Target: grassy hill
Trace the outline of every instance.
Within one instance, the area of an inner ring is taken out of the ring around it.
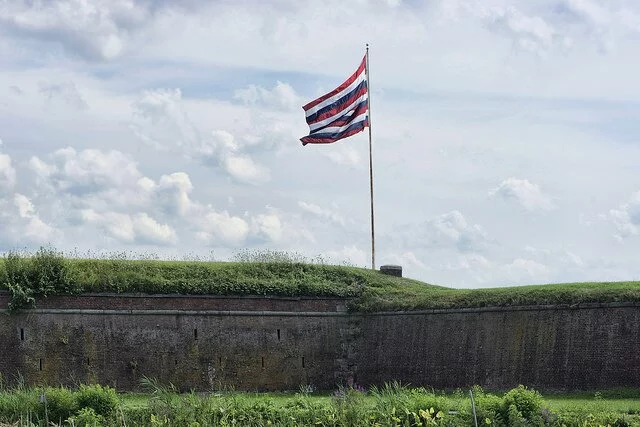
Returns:
[[[12,308],[31,307],[37,298],[49,295],[94,292],[168,294],[259,295],[344,297],[352,299],[349,305],[351,310],[364,312],[497,306],[568,304],[623,301],[640,303],[640,282],[582,283],[509,287],[467,290],[441,287],[409,279],[392,277],[367,269],[300,262],[283,257],[262,257],[257,261],[251,258],[238,262],[171,261],[115,259],[82,259],[66,258],[52,250],[43,249],[26,257],[12,253],[0,260],[0,289],[10,290],[12,294]]]

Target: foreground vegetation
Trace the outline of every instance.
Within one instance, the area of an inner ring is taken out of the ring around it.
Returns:
[[[363,312],[496,306],[596,303],[603,302],[640,302],[640,282],[584,283],[464,290],[442,287],[404,278],[391,277],[372,270],[345,266],[326,265],[322,259],[307,260],[300,256],[279,252],[241,252],[230,262],[196,261],[162,261],[155,259],[135,259],[129,254],[119,253],[100,258],[87,259],[66,256],[52,249],[41,248],[38,252],[31,254],[12,252],[0,259],[0,288],[11,292],[11,309],[35,306],[36,298],[53,295],[95,292],[170,294],[256,295],[343,297],[352,299],[349,305],[351,310]]]
[[[97,385],[82,385],[76,390],[65,388],[20,388],[0,390],[0,425],[27,426],[61,425],[70,426],[230,426],[431,426],[474,426],[474,412],[469,393],[460,390],[446,394],[419,388],[408,388],[395,383],[366,391],[355,388],[340,388],[330,396],[312,394],[307,389],[295,394],[258,394],[227,392],[210,394],[178,394],[170,387],[162,387],[152,380],[144,379],[143,383],[149,388],[145,395],[117,394],[114,389]],[[640,402],[636,400],[620,400],[600,396],[582,397],[573,404],[570,396],[546,400],[536,391],[520,386],[503,394],[489,394],[476,386],[473,390],[475,417],[479,425],[500,427],[519,426],[564,426],[568,427],[615,426],[640,426]],[[618,401],[625,403],[616,407]]]

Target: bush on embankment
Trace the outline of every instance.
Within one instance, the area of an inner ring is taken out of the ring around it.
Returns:
[[[34,254],[11,252],[0,259],[0,289],[11,291],[10,309],[33,307],[38,297],[93,292],[162,294],[255,295],[326,297],[350,298],[349,310],[366,312],[501,306],[546,305],[618,302],[640,302],[640,282],[584,283],[507,287],[487,289],[455,289],[437,286],[405,278],[394,277],[369,269],[324,264],[322,259],[308,260],[298,255],[270,251],[242,252],[236,255],[234,262],[162,261],[148,255],[145,259],[134,259],[130,254],[118,253],[105,258],[86,259],[65,256],[54,249],[41,248]]]
[[[62,425],[69,420],[93,419],[99,425],[114,417],[120,402],[115,390],[107,386],[95,385],[81,385],[76,391],[65,387],[53,387],[19,388],[0,391],[0,422],[17,423],[22,426],[41,425],[48,425],[52,423],[56,425]],[[83,425],[76,421],[74,425]]]

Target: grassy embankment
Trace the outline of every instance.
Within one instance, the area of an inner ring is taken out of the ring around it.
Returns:
[[[0,260],[0,289],[11,290],[15,308],[31,306],[36,298],[48,295],[93,292],[172,294],[253,295],[351,297],[350,309],[363,312],[382,311],[499,306],[596,303],[603,302],[640,302],[640,282],[580,283],[508,287],[485,289],[455,289],[433,285],[405,278],[391,277],[369,269],[313,263],[278,252],[267,252],[252,254],[243,253],[233,262],[133,260],[122,255],[114,256],[109,259],[87,259],[67,258],[53,250],[42,249],[36,253],[28,255],[9,254]]]
[[[227,392],[204,394],[177,394],[172,388],[159,386],[153,380],[143,379],[143,385],[149,386],[146,394],[117,394],[113,388],[97,386],[81,386],[76,390],[64,388],[0,388],[0,427],[5,423],[12,426],[56,425],[95,426],[203,426],[207,425],[278,426],[430,426],[470,426],[474,425],[471,401],[468,391],[459,390],[449,393],[436,392],[422,388],[408,388],[395,383],[368,390],[340,389],[329,395],[317,395],[307,390],[292,394],[262,394]],[[544,397],[536,391],[519,387],[504,393],[487,393],[475,386],[474,391],[476,415],[479,425],[502,427],[530,426],[585,427],[608,426],[640,426],[640,401],[628,397],[638,397],[639,390],[625,390],[625,395],[569,395]]]

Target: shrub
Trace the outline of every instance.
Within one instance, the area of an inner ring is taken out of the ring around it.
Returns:
[[[479,423],[486,423],[486,419],[493,423],[500,417],[503,403],[503,399],[495,395],[485,393],[483,389],[478,386],[473,386],[473,392],[476,408],[476,415]]]
[[[535,416],[539,416],[541,414],[543,399],[540,393],[534,390],[527,389],[524,385],[519,385],[518,387],[511,390],[504,395],[503,400],[502,411],[503,415],[508,415],[511,405],[527,420],[532,420]]]
[[[44,296],[55,294],[73,293],[74,289],[70,276],[68,265],[62,254],[53,249],[41,247],[32,257],[13,251],[4,256],[4,273],[0,277],[4,282],[4,286],[11,292],[11,299],[8,309],[13,310],[35,305],[35,296]]]
[[[38,409],[38,415],[41,420],[48,420],[54,423],[60,424],[72,416],[76,412],[78,407],[76,398],[74,394],[70,389],[63,387],[48,387],[40,390],[41,394],[41,403]]]
[[[78,411],[77,415],[70,417],[67,421],[67,423],[73,426],[78,427],[99,427],[105,425],[105,418],[101,415],[96,413],[92,408],[88,407],[84,407]]]
[[[77,393],[77,402],[79,408],[90,408],[97,414],[106,417],[112,414],[118,406],[118,398],[115,389],[108,386],[102,386],[98,384],[93,385],[81,385]]]

